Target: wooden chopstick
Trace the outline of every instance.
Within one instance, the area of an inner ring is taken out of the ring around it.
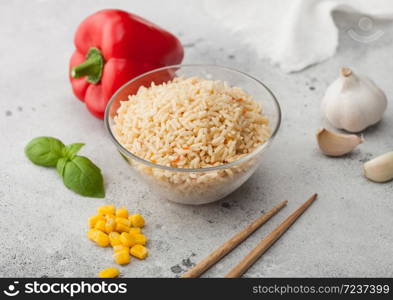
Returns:
[[[195,266],[186,273],[182,275],[182,278],[193,278],[198,277],[211,267],[213,265],[247,238],[251,234],[269,220],[273,216],[285,206],[286,206],[288,201],[284,201],[279,204],[266,213],[262,215],[253,222],[222,245],[202,260]]]
[[[244,257],[242,261],[231,270],[225,277],[228,278],[234,278],[242,276],[243,273],[248,270],[249,267],[253,265],[258,258],[284,234],[287,230],[317,198],[317,194],[314,194],[302,205],[296,210],[292,214],[270,233],[251,251]]]

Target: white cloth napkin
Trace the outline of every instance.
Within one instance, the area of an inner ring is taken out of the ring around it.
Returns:
[[[248,44],[254,47],[259,56],[270,58],[273,63],[278,65],[286,72],[299,71],[309,66],[322,61],[334,55],[338,45],[338,30],[332,17],[332,11],[356,12],[369,17],[359,21],[358,26],[349,31],[353,39],[363,42],[370,42],[379,38],[384,33],[376,28],[375,23],[377,19],[393,19],[393,0],[205,0],[204,5],[206,12],[215,18],[222,24],[235,33]]]

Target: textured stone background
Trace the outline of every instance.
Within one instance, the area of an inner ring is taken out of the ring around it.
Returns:
[[[359,16],[335,15],[341,29],[338,53],[334,58],[300,73],[288,75],[256,56],[254,52],[243,44],[240,37],[232,34],[208,16],[198,1],[142,1],[34,1],[0,1],[0,139],[0,276],[71,276],[94,277],[100,269],[113,265],[110,250],[96,247],[86,239],[86,220],[100,204],[111,203],[126,206],[145,215],[148,223],[145,231],[149,237],[150,257],[144,262],[135,261],[120,270],[126,277],[177,277],[261,213],[284,199],[290,200],[288,206],[242,245],[208,272],[205,276],[222,276],[271,229],[314,192],[320,193],[319,199],[293,227],[244,275],[250,277],[275,276],[393,276],[393,196],[393,183],[375,184],[366,181],[361,174],[361,164],[369,158],[393,149],[393,105],[390,105],[383,122],[364,133],[366,142],[352,154],[338,159],[325,158],[316,150],[314,134],[322,122],[319,111],[320,100],[326,87],[337,75],[339,66],[347,65],[372,77],[386,92],[389,98],[393,97],[392,72],[393,62],[392,23],[382,22],[375,25],[386,34],[372,43],[360,43],[350,38],[346,32],[351,28],[357,30]],[[201,207],[183,206],[167,202],[154,195],[131,174],[128,166],[116,152],[101,122],[91,116],[73,95],[67,77],[68,60],[73,50],[72,40],[77,24],[85,17],[96,10],[108,7],[122,8],[141,15],[177,34],[186,48],[185,63],[212,63],[234,67],[251,74],[265,82],[277,95],[283,109],[283,123],[278,137],[256,174],[236,192],[219,202]],[[66,143],[83,142],[87,144],[81,153],[89,157],[101,167],[105,175],[107,195],[105,200],[80,197],[64,188],[55,171],[35,166],[24,157],[23,148],[30,139],[41,135],[57,136]]]

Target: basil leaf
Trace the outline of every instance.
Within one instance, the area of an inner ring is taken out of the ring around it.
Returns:
[[[56,166],[58,174],[59,174],[59,176],[63,177],[64,171],[66,164],[67,163],[69,159],[65,157],[64,158],[60,158],[58,161]]]
[[[42,166],[49,167],[55,167],[59,159],[63,156],[63,152],[65,147],[63,143],[59,140],[55,138],[51,137],[37,137],[30,141],[25,148],[25,153],[28,158],[35,164]]]
[[[75,156],[74,158],[66,162],[64,167],[59,166],[62,172],[63,181],[66,187],[83,196],[101,198],[105,197],[105,193],[101,171],[96,165],[87,158],[82,156]]]
[[[65,156],[71,159],[74,157],[85,144],[83,143],[74,143],[69,145],[68,144],[65,148],[64,155]]]

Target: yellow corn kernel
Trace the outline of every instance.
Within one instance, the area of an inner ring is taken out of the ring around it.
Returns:
[[[141,229],[137,227],[131,227],[129,231],[130,234],[139,234],[141,233]]]
[[[116,217],[115,219],[116,223],[116,231],[121,232],[128,232],[130,227],[130,221],[128,219],[120,217]]]
[[[146,235],[140,234],[136,234],[134,235],[133,235],[135,243],[135,244],[144,245],[146,244],[147,240],[148,239],[144,236]]]
[[[130,261],[130,253],[125,251],[118,251],[120,252],[115,252],[113,255],[114,260],[117,264],[121,265],[128,264]]]
[[[130,248],[127,246],[122,245],[120,244],[121,245],[117,245],[113,247],[113,249],[114,253],[123,251],[128,252],[129,252]]]
[[[117,232],[113,232],[109,233],[109,240],[112,247],[114,247],[118,245],[121,245],[120,236],[121,235]]]
[[[118,269],[113,267],[111,267],[100,271],[99,274],[99,278],[113,278],[118,277],[120,273]]]
[[[129,232],[130,228],[130,227],[125,225],[121,223],[116,223],[115,231],[116,229],[116,231],[121,233],[122,232]]]
[[[97,232],[98,232],[100,231],[94,228],[93,228],[89,230],[87,234],[88,238],[93,241],[94,241],[97,234]]]
[[[107,214],[109,215],[104,215],[103,218],[107,221],[110,219],[115,219],[115,216],[111,214]]]
[[[130,231],[130,221],[124,218],[116,217],[116,231],[121,232],[126,232]]]
[[[130,233],[124,232],[120,234],[120,240],[122,244],[122,245],[130,247],[134,245],[135,245],[135,240],[134,236],[129,234]]]
[[[116,211],[116,217],[128,218],[128,210],[124,207],[120,207],[122,208],[118,208]]]
[[[98,230],[94,238],[94,240],[97,244],[98,245],[102,247],[107,247],[109,244],[109,238],[107,234],[103,232]]]
[[[88,219],[88,222],[89,228],[94,228],[98,220],[103,220],[103,217],[99,215],[95,215],[97,216],[93,216]]]
[[[130,254],[135,257],[142,260],[146,258],[148,254],[148,252],[147,248],[142,245],[134,245],[130,250]]]
[[[116,217],[115,219],[116,223],[122,224],[128,227],[132,226],[131,225],[131,222],[126,218],[120,217]]]
[[[106,224],[105,220],[98,220],[96,223],[94,228],[99,230],[101,231],[105,231],[105,222]]]
[[[129,218],[130,221],[132,226],[134,227],[138,227],[140,228],[144,227],[145,223],[145,221],[143,217],[139,214],[133,214],[135,215],[131,215]]]
[[[110,233],[114,231],[116,226],[115,218],[112,216],[106,216],[108,217],[105,224],[105,232],[109,234]]]
[[[97,210],[99,215],[114,215],[115,213],[115,206],[113,205],[106,205],[102,206],[99,206]]]

